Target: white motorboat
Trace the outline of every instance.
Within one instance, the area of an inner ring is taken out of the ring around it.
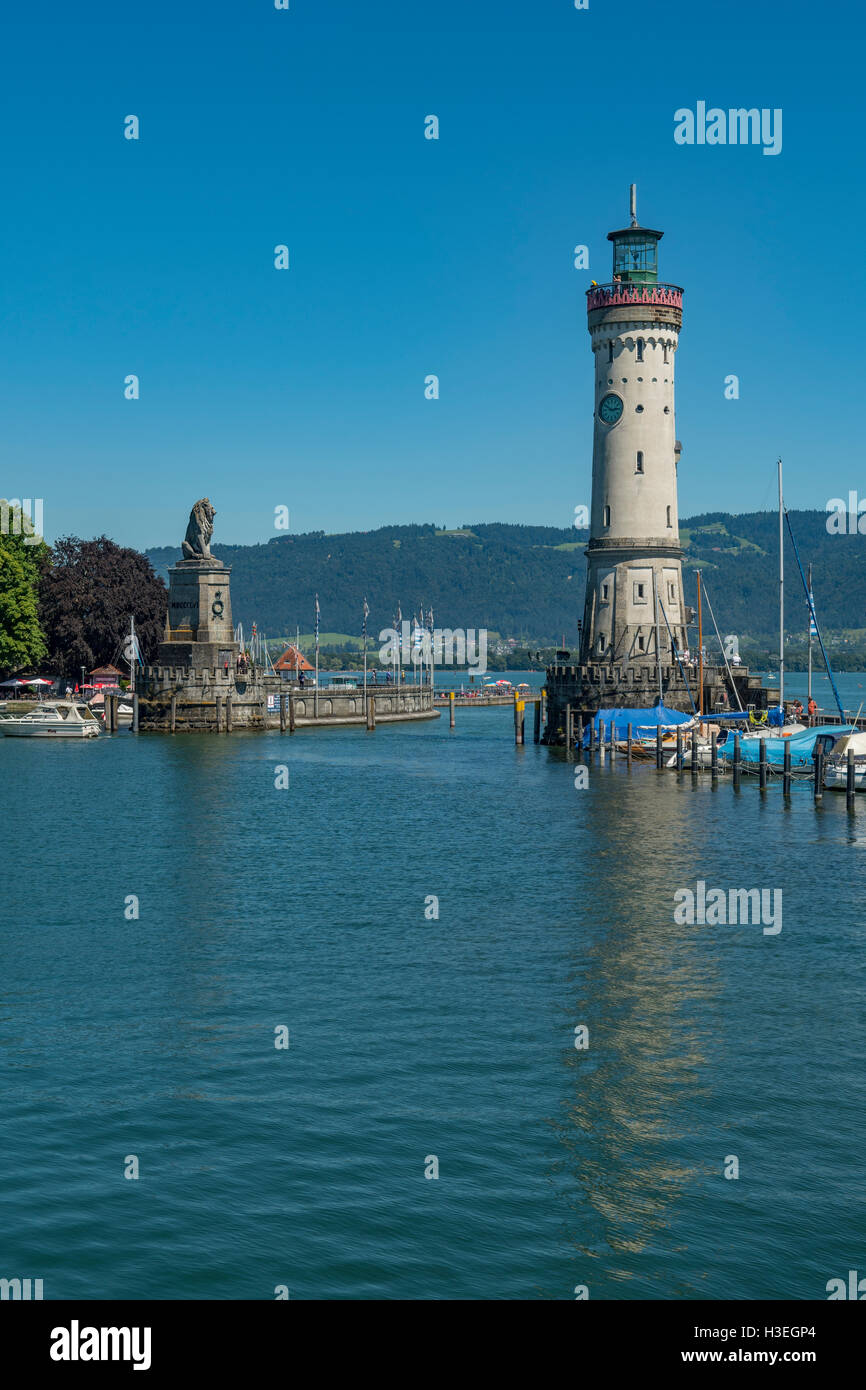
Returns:
[[[133,714],[133,706],[123,701],[121,697],[117,707],[116,714],[118,728],[131,727]],[[88,701],[88,706],[104,726],[105,724],[106,716],[105,699],[101,693]]]
[[[855,789],[859,791],[866,790],[866,732],[844,734],[836,742],[828,754],[824,768],[824,785],[828,788],[847,789],[847,769],[849,748],[854,754],[854,775]]]
[[[99,736],[100,731],[99,720],[85,704],[71,700],[58,700],[41,704],[28,713],[19,717],[7,713],[0,716],[0,735],[11,737],[84,738]]]

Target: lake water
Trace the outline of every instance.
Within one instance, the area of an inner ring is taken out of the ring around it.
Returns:
[[[43,1278],[46,1298],[272,1298],[279,1284],[295,1299],[570,1299],[580,1284],[596,1299],[824,1298],[826,1281],[863,1266],[866,1212],[861,1173],[866,1109],[863,920],[866,794],[850,818],[842,796],[828,793],[817,810],[805,785],[784,806],[779,788],[656,773],[654,766],[592,765],[585,790],[561,752],[513,744],[511,710],[496,707],[411,726],[220,736],[121,735],[78,745],[0,739],[5,811],[0,1037],[2,1276]],[[783,930],[676,924],[674,893],[703,879],[709,886],[783,889]],[[847,704],[866,680],[842,676]],[[578,1026],[589,1027],[589,1050],[574,1049]],[[739,1158],[739,1179],[722,1176],[729,1155]],[[289,1050],[273,1046],[278,1026],[289,1028]],[[139,1180],[123,1177],[129,1155],[139,1161]],[[424,1178],[436,1155],[439,1179]]]

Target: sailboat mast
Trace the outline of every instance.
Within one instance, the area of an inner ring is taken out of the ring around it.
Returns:
[[[778,461],[779,524],[779,641],[780,663],[780,706],[784,711],[784,527],[782,462],[781,457]]]
[[[656,634],[656,648],[657,666],[659,690],[659,703],[663,703],[662,675],[659,622],[659,602],[657,578],[654,583],[655,630]]]
[[[812,628],[813,624],[812,615],[812,566],[810,562],[808,569],[808,587],[809,593],[808,616],[808,687],[807,704],[812,700]]]
[[[697,575],[698,622],[699,658],[699,714],[701,719],[703,718],[704,708],[703,654],[702,627],[702,606],[701,583],[701,573],[698,569]]]

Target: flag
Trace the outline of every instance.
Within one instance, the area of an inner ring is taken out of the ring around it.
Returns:
[[[363,602],[363,633],[365,640],[367,635],[367,620],[370,611],[365,595]]]
[[[814,601],[811,589],[809,592],[809,605],[810,625],[809,634],[810,638],[818,636],[818,632],[815,617]]]
[[[123,657],[129,665],[135,662],[143,666],[143,661],[140,646],[137,635],[129,634],[125,640],[123,651]]]

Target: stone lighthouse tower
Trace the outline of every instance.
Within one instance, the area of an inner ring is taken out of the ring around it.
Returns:
[[[760,680],[741,666],[734,672],[706,659],[690,666],[683,659],[694,614],[684,603],[677,503],[677,473],[680,450],[676,437],[674,406],[675,359],[682,320],[682,289],[658,279],[658,246],[664,233],[639,226],[632,184],[630,226],[607,234],[613,246],[612,279],[587,290],[587,318],[594,359],[594,421],[592,498],[585,601],[578,657],[562,649],[547,670],[548,715],[544,742],[572,744],[582,727],[600,710],[648,708],[662,700],[666,707],[690,712],[767,704]]]
[[[675,360],[682,317],[682,288],[658,280],[658,245],[664,233],[641,227],[636,218],[635,185],[631,187],[631,226],[607,235],[613,246],[612,281],[587,291],[587,315],[594,359],[595,395],[591,527],[587,558],[587,582],[580,661],[622,666],[671,663],[673,642],[681,652],[687,647],[677,509],[677,470],[680,450],[676,440],[674,401]]]

